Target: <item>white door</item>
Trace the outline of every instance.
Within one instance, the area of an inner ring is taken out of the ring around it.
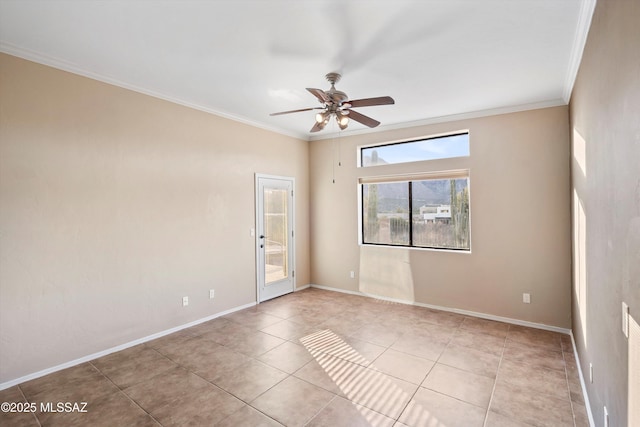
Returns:
[[[256,248],[258,295],[258,302],[265,301],[294,291],[295,286],[294,247],[294,178],[256,174]]]

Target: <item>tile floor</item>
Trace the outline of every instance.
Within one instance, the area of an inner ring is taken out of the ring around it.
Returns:
[[[428,426],[432,427],[477,426],[589,426],[569,336],[418,307],[316,289],[307,289],[186,329],[180,332],[0,391],[0,402],[88,402],[86,413],[0,413],[0,425],[5,426],[281,426]]]

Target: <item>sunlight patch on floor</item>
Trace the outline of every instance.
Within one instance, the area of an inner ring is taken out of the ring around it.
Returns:
[[[395,383],[386,375],[373,369],[369,369],[361,365],[368,365],[371,361],[363,356],[340,337],[330,330],[322,330],[301,338],[301,342],[331,379],[354,405],[361,405],[377,412],[360,411],[363,417],[373,426],[383,424],[385,419],[378,413],[382,413],[392,418],[397,419],[410,402],[412,396]],[[412,405],[410,425],[417,425],[433,427],[447,427],[445,425],[414,401]]]

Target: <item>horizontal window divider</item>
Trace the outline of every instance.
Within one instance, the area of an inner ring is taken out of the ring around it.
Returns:
[[[391,175],[380,175],[361,177],[358,178],[358,184],[390,183],[395,182],[403,182],[438,179],[449,179],[468,178],[470,173],[470,169],[459,169],[458,170],[440,171],[415,173]]]

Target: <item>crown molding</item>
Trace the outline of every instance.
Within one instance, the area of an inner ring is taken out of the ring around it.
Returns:
[[[62,60],[27,49],[22,48],[6,42],[0,42],[0,52],[71,73],[129,90],[204,112],[247,125],[283,135],[308,141],[308,134],[293,132],[270,126],[242,117],[219,111],[206,106],[187,101],[159,92],[146,88],[130,84],[108,76],[89,71],[67,61]]]
[[[575,34],[571,53],[564,84],[563,97],[564,101],[568,104],[570,100],[573,88],[581,62],[596,4],[596,0],[582,0],[581,7],[578,18],[578,23]]]
[[[346,137],[371,133],[377,133],[401,129],[455,121],[465,120],[484,117],[547,108],[568,105],[563,99],[553,99],[534,103],[524,104],[470,112],[430,118],[413,121],[383,125],[375,128],[375,130],[371,129],[360,129],[352,131],[342,131],[339,133],[333,133],[309,137],[309,141],[313,141]]]

